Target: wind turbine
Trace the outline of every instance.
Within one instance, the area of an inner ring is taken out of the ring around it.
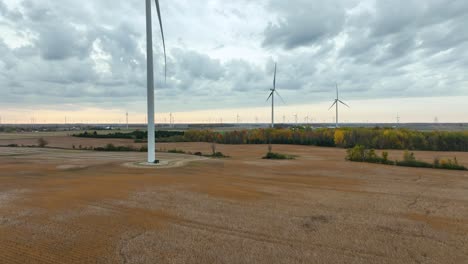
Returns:
[[[127,111],[126,114],[126,129],[128,130],[129,129],[128,116],[129,115]]]
[[[154,83],[153,60],[153,53],[152,30],[152,21],[151,0],[146,0],[146,26],[147,48],[147,99],[148,133],[148,154],[147,159],[148,163],[158,163],[155,157],[155,133],[154,110]],[[164,52],[165,72],[165,79],[167,75],[166,61],[166,53],[164,35],[159,4],[159,0],[155,0],[156,7],[160,28],[161,33]]]
[[[269,90],[271,91],[269,95],[269,96],[266,101],[267,101],[271,98],[272,105],[271,116],[271,128],[274,128],[274,94],[276,93],[280,98],[283,102],[284,104],[284,101],[280,95],[276,90],[276,78],[277,68],[277,64],[275,63],[274,75],[273,84],[273,88]]]
[[[339,115],[338,107],[339,103],[340,103],[348,107],[349,109],[349,106],[345,103],[339,99],[339,95],[338,86],[336,83],[336,100],[335,98],[334,102],[329,109],[329,110],[334,106],[336,106],[336,112],[335,127],[338,128],[339,118],[338,119]]]

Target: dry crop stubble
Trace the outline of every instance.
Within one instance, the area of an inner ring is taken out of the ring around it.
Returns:
[[[298,156],[296,160],[280,161],[261,160],[267,147],[251,145],[218,145],[217,149],[232,158],[194,161],[183,166],[165,169],[144,169],[121,166],[126,163],[144,159],[144,153],[106,153],[44,149],[0,148],[0,197],[11,197],[2,199],[0,229],[0,258],[7,263],[155,263],[217,262],[270,263],[347,262],[382,263],[433,262],[456,263],[466,259],[468,204],[468,174],[460,172],[395,167],[345,162],[343,150],[302,146],[274,146],[275,151]],[[203,143],[169,143],[157,145],[169,149],[175,148],[187,151],[200,151],[209,153],[211,145]],[[433,154],[427,152],[415,155],[429,158]],[[459,160],[468,160],[467,154],[459,153]],[[54,138],[48,138],[54,144]]]

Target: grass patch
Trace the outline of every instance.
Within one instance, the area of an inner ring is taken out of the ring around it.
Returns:
[[[204,155],[205,157],[218,158],[229,158],[229,156],[225,155],[221,152],[216,152],[210,155]]]
[[[291,155],[284,154],[272,152],[268,152],[264,157],[261,158],[265,159],[282,160],[291,160],[295,159],[295,156]]]
[[[119,152],[146,152],[148,148],[144,147],[137,148],[130,146],[116,146],[112,144],[108,144],[104,147],[95,147],[93,148],[91,147],[92,150],[96,151],[100,151]],[[82,149],[82,148],[80,145],[80,149]]]

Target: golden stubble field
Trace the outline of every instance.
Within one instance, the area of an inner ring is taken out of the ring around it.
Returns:
[[[184,159],[184,166],[156,169],[146,169],[130,167],[123,164],[146,159],[144,153],[108,153],[54,149],[18,148],[0,148],[0,263],[465,263],[468,259],[468,172],[407,168],[346,162],[344,150],[303,146],[273,146],[275,151],[299,156],[296,160],[282,161],[267,161],[260,158],[266,151],[266,146],[246,145],[218,145],[217,149],[232,158],[219,160],[197,160],[190,156],[159,153],[161,159]],[[65,136],[47,137],[51,146],[66,147],[73,145],[106,145],[109,141],[70,138]],[[209,153],[211,144],[201,143],[158,144],[159,148]],[[456,156],[461,163],[468,164],[468,153],[449,153],[415,152],[418,158],[430,160],[437,156]],[[30,138],[0,139],[0,145],[14,141],[22,145]],[[132,144],[131,141],[112,141],[117,145]],[[396,151],[391,154],[399,157],[401,152]]]

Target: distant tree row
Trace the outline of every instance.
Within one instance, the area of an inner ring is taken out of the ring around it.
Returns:
[[[446,151],[468,151],[468,132],[458,132],[438,131],[426,132],[404,129],[382,128],[348,128],[332,129],[324,128],[320,129],[304,128],[285,128],[283,129],[258,129],[234,131],[197,130],[179,131],[156,131],[156,137],[159,142],[211,142],[223,144],[286,144],[309,145],[335,147],[352,148],[357,145],[361,145],[369,149],[394,149]],[[136,131],[129,133],[121,133],[99,134],[95,131],[90,133],[86,132],[74,135],[78,137],[99,138],[112,138],[133,139],[137,142],[145,142],[147,135],[146,131]]]
[[[336,146],[341,147],[350,148],[360,144],[367,148],[384,149],[398,149],[421,150],[444,151],[468,151],[468,132],[457,132],[439,131],[425,132],[403,129],[392,129],[388,128],[380,129],[358,128],[352,128],[348,129],[339,129],[334,131],[334,141]]]
[[[286,144],[309,145],[351,148],[357,145],[361,145],[370,149],[398,149],[421,150],[448,151],[468,151],[468,132],[444,132],[440,131],[426,132],[416,131],[403,129],[381,128],[354,128],[332,129],[314,129],[307,128],[303,129],[258,129],[237,131],[219,132],[208,130],[192,130],[186,131],[184,136],[185,141],[202,142],[213,142],[225,144]]]
[[[100,134],[96,131],[90,132],[86,131],[82,133],[72,135],[76,137],[93,138],[108,138],[127,139],[142,140],[146,140],[147,138],[147,133],[148,132],[144,131],[137,130],[132,132],[126,133],[119,132],[113,133],[109,133],[105,134],[105,133]],[[166,138],[174,136],[183,136],[185,132],[179,131],[156,131],[155,134],[156,138]]]
[[[334,131],[329,129],[266,129],[251,129],[253,130],[230,131],[218,132],[210,130],[190,130],[185,132],[185,136],[186,141],[197,142],[214,142],[224,144],[266,144],[270,143],[275,144],[287,144],[308,145],[327,146],[334,147]]]

